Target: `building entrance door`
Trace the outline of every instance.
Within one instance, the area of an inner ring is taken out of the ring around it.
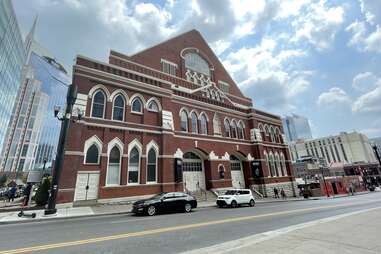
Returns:
[[[182,167],[183,169],[183,178],[184,186],[188,191],[193,192],[201,190],[199,189],[204,189],[204,191],[206,187],[205,182],[205,175],[204,171],[203,162],[195,153],[189,152],[184,154],[183,159],[183,163]]]
[[[245,182],[242,168],[242,164],[241,162],[236,156],[232,155],[231,154],[230,159],[231,170],[232,186],[235,188],[244,188],[245,186]]]
[[[75,190],[74,201],[96,200],[98,196],[99,176],[99,172],[90,172],[86,171],[88,172],[78,172],[77,177]]]

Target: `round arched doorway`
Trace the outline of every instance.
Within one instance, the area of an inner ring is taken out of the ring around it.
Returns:
[[[245,182],[242,167],[242,163],[240,159],[234,155],[231,155],[230,158],[231,171],[232,185],[235,188],[244,188],[245,186]]]
[[[195,153],[191,152],[188,152],[183,155],[183,162],[182,166],[183,172],[183,178],[184,186],[188,191],[193,192],[206,188],[205,183],[204,164],[202,159]]]

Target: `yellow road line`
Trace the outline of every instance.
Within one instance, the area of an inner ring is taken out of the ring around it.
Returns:
[[[0,251],[0,254],[14,254],[45,250],[88,244],[107,241],[148,235],[183,230],[188,229],[208,226],[221,224],[261,218],[282,215],[312,211],[320,210],[329,208],[333,208],[350,206],[355,204],[342,204],[340,205],[335,205],[319,207],[300,209],[285,211],[276,212],[268,214],[256,215],[225,219],[206,222],[169,227],[149,230],[142,231],[138,232],[126,233],[101,237],[87,239],[83,240],[71,241],[59,243],[36,246],[31,247],[21,248],[10,250]],[[355,203],[356,205],[361,204],[370,203],[374,203],[374,201],[371,202]]]

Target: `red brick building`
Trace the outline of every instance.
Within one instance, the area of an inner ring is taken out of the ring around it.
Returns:
[[[73,75],[73,83],[78,89],[78,95],[74,110],[79,109],[85,114],[80,122],[71,124],[66,148],[64,164],[59,193],[59,202],[68,202],[88,200],[102,200],[152,194],[164,191],[194,191],[234,187],[251,187],[266,195],[272,195],[274,187],[285,189],[289,196],[294,195],[295,183],[290,169],[291,165],[289,153],[283,137],[283,131],[280,117],[254,109],[251,98],[245,97],[198,31],[193,30],[130,56],[110,51],[109,64],[81,56],[77,57]]]

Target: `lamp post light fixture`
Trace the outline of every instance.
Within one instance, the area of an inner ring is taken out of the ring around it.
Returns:
[[[51,215],[56,213],[56,201],[58,192],[59,182],[63,166],[64,155],[65,151],[65,145],[68,133],[70,121],[71,119],[73,106],[75,102],[77,95],[77,87],[73,85],[69,85],[66,101],[66,107],[64,115],[61,117],[59,117],[60,108],[56,106],[54,109],[54,116],[62,122],[61,127],[59,141],[57,148],[57,152],[56,157],[52,171],[52,184],[50,189],[50,193],[47,207],[44,212],[45,215]],[[78,119],[77,121],[81,119],[82,113],[78,110]],[[77,122],[74,119],[73,122]]]

